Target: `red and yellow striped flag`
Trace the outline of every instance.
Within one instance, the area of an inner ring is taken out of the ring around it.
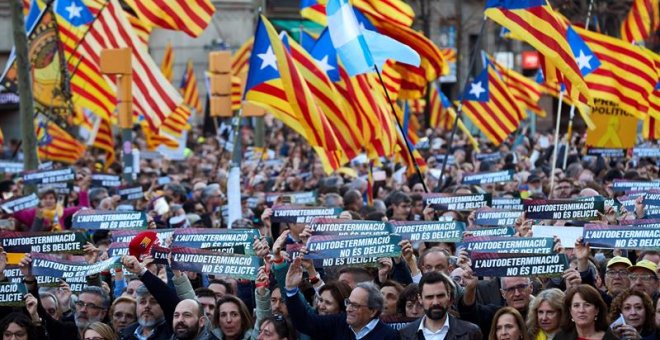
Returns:
[[[643,135],[644,139],[653,141],[660,140],[660,120],[650,116],[649,116],[644,120],[643,131]]]
[[[239,48],[232,57],[231,64],[231,75],[238,76],[242,73],[247,73],[249,66],[249,64],[254,38],[251,38],[246,41]]]
[[[212,19],[212,17],[215,12],[215,8],[210,0],[124,0],[138,15],[140,19],[155,27],[184,32],[190,36],[196,38],[204,31]]]
[[[94,141],[92,146],[100,149],[106,152],[106,157],[105,166],[106,170],[116,159],[115,146],[115,141],[112,132],[111,122],[101,119],[101,121]]]
[[[545,113],[538,103],[540,99],[541,93],[540,85],[534,81],[515,71],[507,68],[495,61],[494,57],[487,55],[490,61],[495,67],[498,72],[502,77],[502,79],[521,108],[521,113],[523,113],[522,119],[526,118],[526,114],[525,109],[529,110],[541,117],[546,117]]]
[[[4,136],[1,128],[0,130],[0,146],[4,145]]]
[[[559,70],[563,76],[563,82],[566,87],[567,94],[575,103],[579,111],[586,114],[590,112],[590,108],[593,104],[593,98],[578,66],[572,50],[566,38],[567,34],[566,26],[545,0],[520,0],[516,1],[487,2],[486,16],[509,30],[514,34],[535,48],[546,57],[546,64],[551,64]],[[550,74],[546,71],[544,75],[549,78]]]
[[[56,161],[68,164],[73,164],[83,157],[86,147],[72,136],[54,123],[50,121],[46,122],[41,121],[35,118],[36,132],[38,143],[38,156],[40,160],[47,160]]]
[[[368,11],[376,15],[379,21],[391,23],[403,27],[410,27],[414,21],[415,17],[415,14],[411,6],[402,0],[352,0],[354,6],[362,11]]]
[[[622,40],[623,40],[629,43],[634,42],[641,42],[645,41],[657,30],[660,23],[659,2],[654,0],[633,0],[632,6],[628,14],[621,24],[620,32]]]
[[[170,114],[161,127],[161,131],[165,132],[178,139],[184,131],[190,129],[190,124],[189,126],[188,121],[192,113],[191,108],[186,104],[181,104],[175,111]]]
[[[202,107],[199,95],[198,85],[194,71],[192,60],[189,60],[186,67],[180,86],[180,90],[183,96],[183,102],[198,112],[202,112]]]
[[[174,149],[178,147],[179,145],[178,141],[161,134],[160,132],[153,132],[144,121],[140,125],[145,138],[146,146],[148,151],[153,151],[161,145]]]
[[[174,54],[173,48],[171,42],[168,42],[164,52],[163,59],[161,65],[161,70],[165,78],[171,83],[173,79]]]

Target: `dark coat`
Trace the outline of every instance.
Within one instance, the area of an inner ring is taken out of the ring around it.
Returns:
[[[290,317],[296,330],[302,333],[311,335],[313,339],[337,339],[356,340],[355,335],[346,322],[346,313],[342,313],[331,315],[317,315],[308,312],[300,298],[296,296],[286,299],[286,302]],[[365,336],[362,340],[399,340],[399,333],[379,320],[375,328]]]
[[[556,334],[554,338],[556,339],[567,340],[577,340],[578,336],[577,331],[574,329],[568,332],[563,330]],[[608,329],[602,339],[603,340],[619,340],[619,338],[615,335]]]
[[[172,331],[168,328],[166,321],[157,326],[152,334],[148,339],[151,340],[170,340],[173,335]],[[136,329],[137,329],[139,325],[136,321],[135,323],[129,325],[124,328],[119,335],[119,339],[124,340],[138,340],[134,335]]]
[[[478,326],[472,323],[461,320],[449,315],[449,330],[444,340],[481,340],[483,337],[481,332]],[[423,318],[419,318],[419,319],[411,323],[407,326],[399,331],[402,340],[421,340],[425,339],[423,332],[419,328]]]

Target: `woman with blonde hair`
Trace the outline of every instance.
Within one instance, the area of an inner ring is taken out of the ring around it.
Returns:
[[[107,340],[117,340],[118,338],[117,334],[116,334],[111,327],[101,322],[93,322],[83,329],[82,334],[82,340],[96,340],[100,339]]]
[[[563,303],[565,295],[562,291],[556,288],[541,291],[530,303],[528,315],[527,325],[531,338],[535,340],[550,340],[554,339],[559,330],[564,311],[563,308]]]

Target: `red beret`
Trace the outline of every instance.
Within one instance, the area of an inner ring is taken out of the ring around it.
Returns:
[[[154,245],[158,245],[159,241],[156,232],[152,231],[145,231],[138,234],[133,238],[129,244],[128,251],[129,255],[134,256],[139,259],[144,256],[150,254],[151,249]]]

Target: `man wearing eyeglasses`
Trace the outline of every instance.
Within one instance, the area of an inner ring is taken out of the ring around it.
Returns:
[[[657,274],[657,266],[654,262],[647,260],[642,260],[637,262],[635,266],[631,266],[627,269],[630,273],[628,277],[632,288],[634,288],[646,292],[655,302],[658,294],[659,280]]]
[[[476,289],[478,278],[472,274],[471,270],[466,270],[466,274],[464,278],[465,286],[464,294],[458,305],[458,310],[461,316],[461,319],[479,325],[483,334],[489,334],[492,320],[497,310],[503,306],[491,304],[486,305],[476,302]],[[529,304],[532,292],[532,285],[529,277],[500,277],[501,288],[500,291],[505,301],[505,305],[516,309],[520,312],[524,319],[526,319]]]
[[[86,286],[79,295],[78,300],[75,304],[76,310],[75,309],[74,317],[77,328],[81,331],[93,322],[101,322],[106,316],[110,303],[110,299],[106,292],[102,288],[95,286]]]
[[[298,295],[298,287],[302,280],[302,274],[301,257],[297,257],[289,268],[285,282],[287,298],[286,303],[291,320],[298,331],[305,334],[311,334],[320,339],[339,339],[390,340],[399,339],[398,333],[379,319],[384,303],[384,298],[375,284],[368,282],[359,283],[344,302],[346,309],[346,313],[342,313],[330,315],[318,315],[308,311]]]
[[[616,256],[608,261],[605,274],[605,284],[607,291],[601,294],[605,302],[609,305],[616,296],[623,291],[630,288],[631,284],[628,274],[629,274],[628,269],[632,264],[628,258],[620,256]]]

